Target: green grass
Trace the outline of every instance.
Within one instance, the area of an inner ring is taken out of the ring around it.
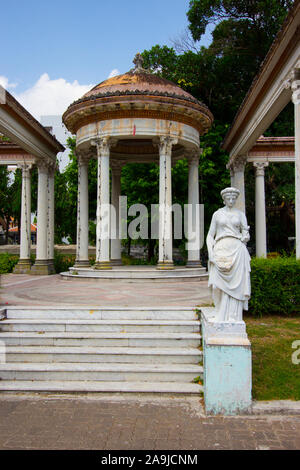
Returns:
[[[249,338],[252,344],[253,389],[253,398],[256,400],[282,400],[286,399],[295,400],[300,400],[300,364],[297,365],[292,363],[292,355],[295,350],[291,348],[293,342],[300,339],[300,317],[289,318],[285,318],[277,316],[267,316],[269,317],[255,318],[245,317],[244,319],[247,325],[247,330]]]

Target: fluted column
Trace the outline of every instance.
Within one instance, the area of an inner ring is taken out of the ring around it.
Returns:
[[[294,78],[292,82],[292,100],[294,105],[295,127],[295,210],[296,252],[296,258],[300,260],[300,69],[296,69],[294,72]]]
[[[112,170],[112,177],[111,200],[112,209],[114,212],[112,219],[111,217],[111,228],[112,232],[111,243],[111,264],[117,266],[122,265],[121,250],[121,242],[119,230],[120,225],[119,220],[120,215],[119,212],[119,198],[121,195],[121,165],[117,163],[114,163],[111,168]],[[114,222],[114,228],[112,225]]]
[[[24,163],[17,166],[22,169],[22,181],[21,204],[21,222],[20,245],[20,257],[18,262],[14,269],[14,273],[18,274],[29,273],[31,268],[31,262],[30,258],[31,250],[31,176],[30,172],[31,172],[32,165]]]
[[[55,219],[54,221],[55,207],[54,187],[55,179],[55,173],[56,167],[54,163],[53,165],[49,166],[48,175],[48,242],[48,259],[49,273],[55,273],[54,262],[54,227]]]
[[[200,217],[199,194],[199,152],[196,152],[189,160],[188,190],[188,243],[191,247],[188,251],[188,256],[187,267],[201,267],[200,254]]]
[[[89,242],[89,210],[88,187],[88,156],[77,152],[78,166],[78,187],[77,210],[77,235],[76,256],[75,267],[90,267],[88,252]]]
[[[253,164],[255,168],[255,219],[256,241],[256,256],[267,258],[267,247],[266,224],[266,218],[265,195],[265,182],[264,178],[265,174],[265,169],[268,165],[268,162],[255,162]]]
[[[234,184],[235,188],[239,189],[240,193],[240,194],[236,202],[236,203],[235,207],[245,213],[245,190],[244,173],[245,169],[246,159],[245,157],[237,157],[234,162],[230,165],[231,175],[231,180]]]
[[[110,205],[109,176],[110,148],[112,144],[112,140],[106,137],[104,138],[95,139],[92,144],[96,146],[97,150],[98,166],[97,191],[97,217],[96,240],[96,256],[95,269],[111,269],[110,258]]]
[[[49,202],[48,197],[49,186],[48,175],[49,168],[47,162],[40,162],[38,165],[38,189],[37,212],[37,234],[36,257],[35,263],[31,270],[31,274],[42,274],[40,275],[50,274],[48,259],[48,231],[49,223],[48,219],[49,213],[48,206]]]
[[[159,144],[160,166],[159,189],[159,258],[157,268],[160,269],[174,269],[173,260],[172,246],[173,242],[172,229],[172,193],[171,168],[172,146],[177,144],[177,139],[173,139],[167,136],[168,137],[161,137]]]

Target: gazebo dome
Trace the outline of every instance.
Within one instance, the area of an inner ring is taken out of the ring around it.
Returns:
[[[130,118],[149,118],[169,120],[184,123],[193,127],[202,135],[211,127],[213,116],[207,107],[177,85],[149,71],[142,68],[142,57],[138,54],[135,60],[135,68],[124,74],[110,78],[95,86],[80,99],[71,104],[63,116],[63,120],[66,126],[72,133],[76,133],[78,129],[92,122],[111,119]]]
[[[81,98],[69,106],[62,119],[70,132],[76,134],[76,152],[78,163],[77,249],[75,270],[89,268],[88,251],[88,161],[92,158],[97,158],[97,204],[96,255],[95,270],[106,270],[121,264],[121,238],[113,236],[119,233],[121,182],[121,171],[123,166],[132,163],[159,163],[159,204],[158,225],[159,251],[158,270],[174,270],[172,254],[172,209],[172,165],[182,158],[188,159],[189,169],[189,184],[188,199],[194,211],[195,217],[188,216],[189,236],[195,242],[189,250],[188,267],[196,269],[195,274],[199,274],[202,270],[200,259],[200,223],[196,222],[199,199],[199,179],[198,170],[200,150],[200,136],[210,128],[214,118],[207,107],[177,85],[142,68],[142,56],[138,53],[134,60],[135,68],[124,74],[108,79],[96,86]],[[110,210],[110,202],[114,208],[114,212]],[[115,224],[111,230],[111,220]],[[194,229],[192,225],[193,219],[195,223]]]

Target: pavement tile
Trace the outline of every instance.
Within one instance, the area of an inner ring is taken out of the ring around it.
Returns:
[[[300,449],[300,416],[278,416],[218,417],[205,417],[199,403],[188,399],[182,401],[162,400],[148,401],[144,399],[128,400],[88,399],[68,400],[57,398],[50,400],[13,396],[8,400],[0,397],[0,449],[67,449],[146,450],[175,450],[179,449],[194,450],[209,449],[213,450],[280,449]]]

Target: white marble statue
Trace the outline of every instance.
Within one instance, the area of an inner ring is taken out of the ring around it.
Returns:
[[[209,231],[207,237],[207,244],[209,259],[208,267],[209,273],[209,286],[212,286],[213,301],[215,305],[214,316],[214,321],[228,321],[233,322],[242,320],[243,310],[248,310],[248,301],[251,292],[250,277],[250,256],[246,247],[246,243],[250,239],[246,216],[243,212],[234,208],[234,205],[240,193],[238,189],[232,187],[228,187],[221,191],[221,195],[225,206],[216,211],[213,215]]]

